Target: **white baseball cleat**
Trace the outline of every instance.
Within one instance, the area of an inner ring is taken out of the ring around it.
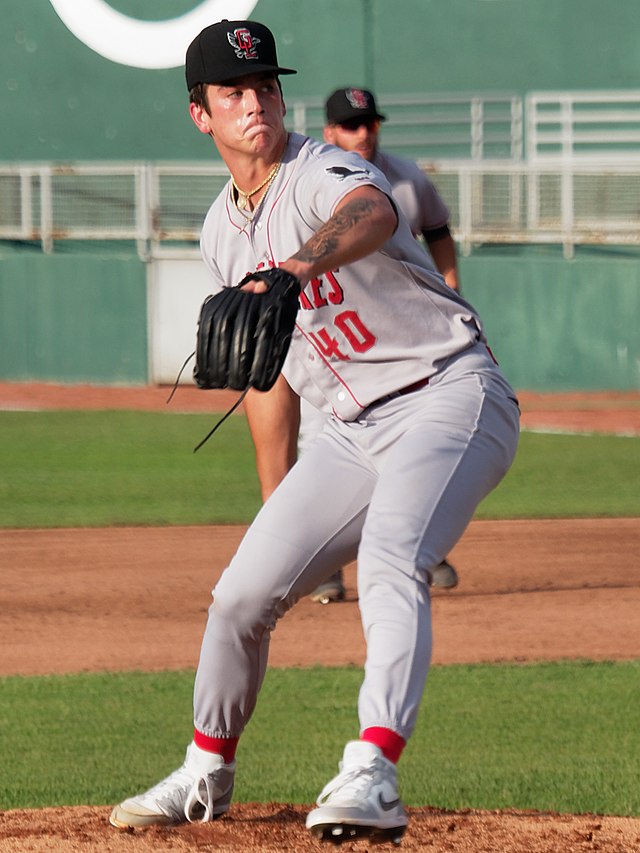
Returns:
[[[155,825],[168,825],[189,822],[206,822],[218,818],[228,810],[232,797],[234,782],[235,763],[225,764],[222,756],[201,750],[194,742],[187,749],[184,764],[159,783],[147,791],[124,801],[113,809],[109,821],[116,828],[140,828]]]
[[[398,795],[395,765],[384,757],[380,749],[374,745],[363,741],[353,741],[346,744],[339,774],[326,785],[317,800],[318,807],[308,814],[305,826],[319,839],[338,843],[354,838],[371,835],[381,835],[395,843],[399,844],[408,823],[408,819]]]
[[[457,572],[454,567],[445,560],[444,560],[431,571],[431,581],[430,586],[434,588],[449,589],[456,587],[459,581]]]
[[[346,593],[343,581],[343,576],[342,569],[338,571],[315,589],[311,594],[311,601],[325,605],[334,602],[343,601],[345,597]]]

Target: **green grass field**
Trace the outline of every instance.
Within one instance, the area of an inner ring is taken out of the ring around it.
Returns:
[[[180,524],[246,523],[254,516],[260,502],[252,444],[244,417],[231,417],[202,449],[194,454],[193,448],[215,423],[216,416],[111,411],[105,412],[0,412],[0,526],[24,528],[37,527]],[[634,516],[640,513],[640,438],[590,435],[576,436],[523,433],[515,463],[500,487],[480,505],[477,518]]]
[[[401,762],[401,790],[408,805],[428,804],[449,808],[513,808],[640,815],[637,757],[640,753],[640,662],[594,663],[584,661],[549,664],[433,667],[418,727]],[[260,504],[252,448],[244,418],[231,418],[195,456],[191,450],[215,422],[215,416],[114,412],[0,412],[0,485],[1,525],[6,528],[247,522]],[[158,780],[179,763],[190,736],[192,672],[75,675],[0,679],[0,808],[112,803]],[[310,803],[335,769],[344,742],[357,734],[355,703],[361,674],[357,669],[270,670],[256,713],[240,744],[237,800]],[[481,518],[637,516],[640,475],[640,438],[524,434],[513,470],[477,512]]]
[[[488,665],[433,667],[418,726],[399,767],[403,798],[409,806],[429,804],[452,809],[509,807],[579,813],[640,815],[637,757],[640,752],[640,662],[605,663],[567,662],[535,665]],[[83,674],[61,677],[0,679],[0,731],[4,757],[0,767],[0,808],[74,804],[108,805],[154,783],[180,764],[190,736],[192,672]],[[269,670],[255,714],[239,745],[236,796],[237,801],[312,803],[324,783],[333,776],[345,741],[357,736],[356,698],[362,672],[354,668]]]

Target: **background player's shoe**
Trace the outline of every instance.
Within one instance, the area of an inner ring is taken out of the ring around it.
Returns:
[[[324,787],[317,801],[318,807],[308,814],[305,825],[317,838],[338,843],[344,840],[375,834],[399,843],[405,830],[408,820],[398,795],[395,765],[386,759],[378,747],[365,741],[353,741],[346,744],[340,767],[340,773]]]
[[[458,584],[458,575],[455,569],[447,560],[444,560],[431,571],[432,578],[430,586],[434,588],[449,589],[456,587]]]
[[[233,792],[235,763],[225,764],[221,756],[203,751],[192,742],[187,749],[184,764],[155,786],[143,793],[126,800],[114,808],[110,816],[110,823],[117,828],[132,828],[200,821],[204,822],[214,820],[228,810]]]
[[[319,585],[311,594],[312,601],[323,604],[328,604],[332,602],[343,601],[346,593],[343,581],[343,576],[342,569],[335,573],[328,580]]]

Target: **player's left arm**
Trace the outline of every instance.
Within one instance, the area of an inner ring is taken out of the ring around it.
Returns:
[[[398,222],[397,214],[393,203],[383,191],[372,185],[364,185],[353,190],[340,200],[333,214],[300,249],[280,266],[292,273],[301,281],[303,287],[312,279],[346,264],[354,262],[378,250],[395,232]]]
[[[270,391],[262,392],[252,388],[245,397],[244,406],[255,450],[256,468],[260,483],[262,499],[266,500],[296,461],[297,455],[297,442],[300,418],[300,402],[298,397],[281,373]]]
[[[427,244],[429,251],[438,270],[452,289],[460,292],[456,246],[447,225],[443,228],[432,231],[423,231],[423,236]]]

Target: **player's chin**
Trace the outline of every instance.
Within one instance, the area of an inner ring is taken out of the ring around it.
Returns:
[[[279,135],[271,128],[256,128],[245,134],[245,138],[254,153],[262,155],[270,152],[276,147],[279,141]]]
[[[374,148],[367,146],[361,146],[355,149],[355,153],[359,154],[363,159],[367,160],[371,160],[373,156],[374,152]]]

